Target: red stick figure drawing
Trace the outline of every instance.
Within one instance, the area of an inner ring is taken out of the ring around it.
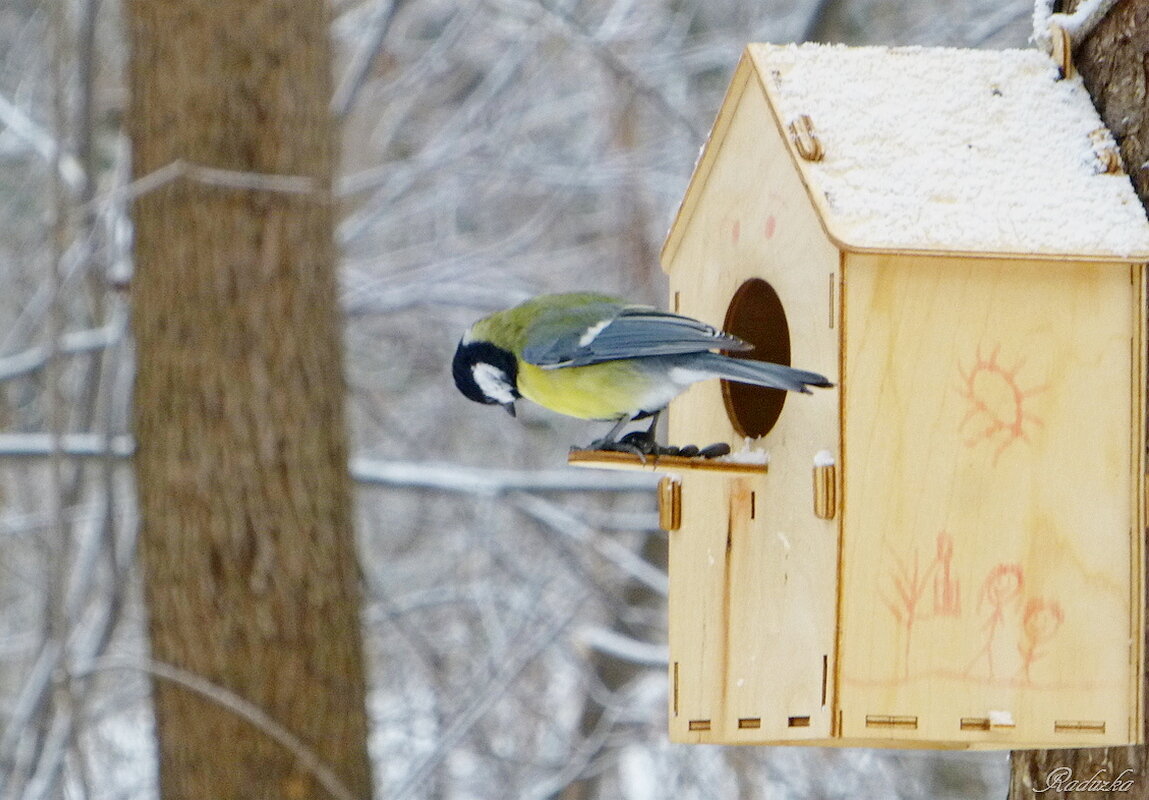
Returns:
[[[1046,390],[1045,384],[1023,390],[1017,376],[1025,364],[1024,357],[1008,368],[998,362],[1000,345],[995,345],[987,359],[978,348],[973,366],[967,371],[959,365],[961,381],[960,392],[967,402],[967,410],[959,425],[959,431],[966,432],[965,446],[971,448],[982,442],[996,442],[993,460],[994,465],[1006,449],[1019,440],[1029,441],[1026,424],[1044,426],[1043,420],[1025,410],[1028,398]]]
[[[978,612],[987,611],[988,615],[982,629],[985,633],[982,646],[964,670],[968,674],[984,657],[990,679],[994,678],[995,673],[994,654],[995,641],[1003,624],[1007,607],[1017,603],[1021,595],[1023,584],[1023,571],[1019,564],[998,564],[988,574],[981,587],[978,600]]]
[[[1058,602],[1039,598],[1029,598],[1025,604],[1022,616],[1021,638],[1018,647],[1022,662],[1022,675],[1027,683],[1031,680],[1030,669],[1034,661],[1043,655],[1039,650],[1043,644],[1049,641],[1056,633],[1064,621],[1064,613]]]

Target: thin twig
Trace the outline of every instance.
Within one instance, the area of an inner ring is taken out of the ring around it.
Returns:
[[[78,159],[70,153],[61,152],[57,140],[47,131],[37,124],[17,106],[0,93],[0,123],[10,132],[23,141],[42,158],[57,168],[60,176],[67,184],[70,189],[77,189],[82,186],[84,179],[84,171]]]
[[[333,114],[340,118],[346,116],[354,105],[359,93],[366,81],[396,14],[403,4],[404,0],[377,0],[377,5],[365,27],[366,29],[335,92],[331,103]]]
[[[91,433],[64,433],[58,439],[58,451],[61,456],[72,458],[102,458],[108,456],[123,459],[131,457],[135,448],[133,439],[128,435],[117,435],[109,437],[103,434]],[[50,457],[53,452],[53,444],[52,435],[48,433],[5,433],[0,433],[0,458],[41,459]]]
[[[101,327],[87,330],[64,333],[60,336],[55,346],[45,345],[36,345],[28,348],[21,352],[6,356],[0,356],[0,382],[22,377],[46,367],[53,356],[82,354],[102,350],[120,341],[123,332],[122,325],[110,324]]]
[[[177,159],[113,191],[116,199],[135,200],[181,179],[212,186],[236,189],[300,195],[318,194],[326,196],[319,181],[308,176],[280,175],[225,169],[201,165]]]
[[[616,631],[600,626],[587,626],[578,631],[575,638],[580,643],[587,647],[619,661],[646,667],[666,667],[669,656],[667,646],[641,641],[624,635]]]

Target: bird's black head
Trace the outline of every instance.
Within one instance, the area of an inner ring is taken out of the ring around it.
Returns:
[[[514,412],[514,401],[520,397],[516,383],[518,369],[516,359],[512,353],[487,341],[469,341],[465,338],[460,342],[453,359],[452,370],[456,387],[468,398],[478,403],[502,405],[513,417]]]

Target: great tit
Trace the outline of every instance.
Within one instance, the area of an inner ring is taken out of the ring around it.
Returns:
[[[614,421],[615,425],[607,435],[590,446],[596,449],[615,449],[617,433],[630,421],[654,416],[646,436],[652,445],[657,415],[680,393],[697,381],[715,378],[809,394],[809,386],[832,387],[824,375],[768,362],[733,358],[713,351],[746,351],[753,345],[695,319],[595,293],[545,294],[475,322],[460,340],[451,366],[456,387],[468,398],[479,403],[500,405],[514,417],[516,400],[523,397],[560,414],[590,420]]]

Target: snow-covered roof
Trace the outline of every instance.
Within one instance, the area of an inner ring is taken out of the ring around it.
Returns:
[[[1149,223],[1126,174],[1107,174],[1098,153],[1113,143],[1079,78],[1061,80],[1052,59],[1037,50],[988,51],[933,48],[854,48],[830,45],[754,45],[747,50],[783,129],[802,115],[808,115],[825,152],[820,162],[794,158],[829,233],[845,249],[1092,257],[1134,261],[1149,259]]]

